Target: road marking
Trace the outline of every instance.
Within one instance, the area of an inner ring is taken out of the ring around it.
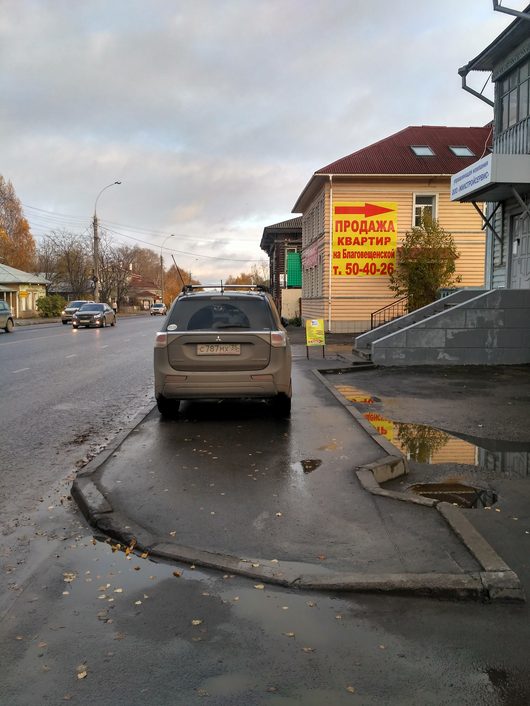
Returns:
[[[18,369],[13,371],[13,373],[18,373],[30,370],[30,368],[26,367],[27,368]]]
[[[100,346],[100,349],[104,349],[109,347],[108,343],[107,345]]]
[[[70,358],[77,357],[77,354],[69,354],[71,355],[67,355],[66,358]]]

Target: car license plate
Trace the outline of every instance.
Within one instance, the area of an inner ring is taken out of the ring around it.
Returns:
[[[201,344],[197,344],[197,355],[240,355],[240,344],[212,343],[205,343]]]

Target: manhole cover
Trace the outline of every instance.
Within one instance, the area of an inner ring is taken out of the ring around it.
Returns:
[[[461,483],[453,482],[445,483],[430,483],[416,484],[410,487],[410,490],[424,497],[446,502],[452,503],[464,508],[480,508],[489,507],[497,501],[497,494],[490,489],[480,488]]]

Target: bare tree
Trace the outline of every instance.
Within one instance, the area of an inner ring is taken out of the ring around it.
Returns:
[[[75,297],[80,297],[86,294],[92,270],[90,237],[86,234],[73,233],[64,229],[52,231],[45,235],[39,248],[38,255],[42,271],[48,274],[54,283],[60,283]]]

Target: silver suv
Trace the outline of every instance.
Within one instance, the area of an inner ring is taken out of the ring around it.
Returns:
[[[237,286],[187,285],[174,301],[161,331],[156,334],[154,353],[155,396],[160,414],[171,417],[177,411],[181,399],[270,398],[277,416],[289,416],[291,408],[291,350],[286,331],[271,296],[261,287],[246,285]]]
[[[83,305],[88,303],[92,304],[95,303],[91,300],[77,300],[68,302],[61,314],[62,324],[65,325],[72,321],[73,316]]]
[[[12,312],[6,301],[0,299],[0,328],[2,328],[8,333],[12,332],[14,328],[14,320]]]

